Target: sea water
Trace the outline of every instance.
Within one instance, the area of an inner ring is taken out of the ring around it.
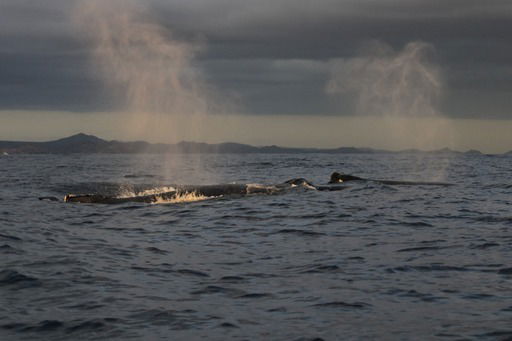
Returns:
[[[347,154],[145,155],[76,155],[12,155],[0,157],[0,340],[164,340],[225,339],[248,340],[433,339],[508,339],[512,337],[512,156],[430,154]],[[301,176],[318,185],[326,183],[334,170],[363,177],[393,180],[448,181],[456,186],[392,186],[371,182],[346,184],[347,190],[326,193],[298,187],[283,194],[193,199],[161,204],[128,203],[119,205],[79,204],[37,200],[44,195],[62,198],[67,194],[100,193],[119,196],[180,184],[246,183],[271,185]]]

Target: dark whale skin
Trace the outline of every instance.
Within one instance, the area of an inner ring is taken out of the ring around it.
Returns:
[[[339,173],[340,172],[335,172],[331,174],[329,184],[338,184],[347,182],[358,181],[368,181],[375,182],[387,185],[416,185],[416,186],[420,185],[443,186],[451,186],[455,184],[440,182],[430,182],[408,181],[382,180],[378,179],[368,179],[355,176],[347,174]]]
[[[343,185],[347,182],[369,181],[389,185],[424,185],[451,186],[454,184],[439,182],[426,182],[404,181],[385,180],[367,179],[351,175],[333,172],[328,185],[317,186],[302,178],[297,178],[291,179],[283,183],[274,185],[227,184],[213,185],[192,185],[172,186],[175,190],[161,193],[144,195],[137,195],[126,197],[109,196],[100,194],[70,194],[65,196],[64,202],[75,203],[108,204],[120,204],[129,202],[150,203],[154,203],[162,201],[172,200],[184,195],[189,194],[211,198],[225,196],[242,196],[250,194],[276,194],[285,191],[294,187],[301,187],[314,190],[323,191],[337,191],[349,188]],[[49,199],[45,197],[40,199]]]

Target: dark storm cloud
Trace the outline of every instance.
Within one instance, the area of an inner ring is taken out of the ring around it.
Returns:
[[[236,94],[248,113],[349,114],[353,108],[350,98],[330,98],[324,91],[329,76],[330,60],[358,56],[362,44],[371,40],[380,40],[399,50],[408,42],[422,40],[436,47],[436,61],[441,66],[446,83],[442,111],[453,117],[491,117],[512,118],[511,90],[512,84],[512,7],[511,1],[451,0],[366,0],[331,0],[309,1],[303,0],[257,1],[219,0],[170,1],[154,0],[150,3],[157,19],[182,39],[206,41],[207,48],[196,62],[212,84],[225,91]],[[6,0],[0,6],[0,108],[32,108],[80,110],[107,110],[115,105],[91,71],[87,63],[89,47],[79,37],[69,18],[75,2],[60,0],[38,1]]]

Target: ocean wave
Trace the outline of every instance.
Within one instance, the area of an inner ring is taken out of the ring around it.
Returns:
[[[0,273],[0,286],[11,286],[16,288],[20,288],[37,287],[42,285],[41,280],[37,278],[32,276],[26,275],[15,270],[2,270]]]

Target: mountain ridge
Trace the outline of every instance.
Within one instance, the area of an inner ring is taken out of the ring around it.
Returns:
[[[455,151],[448,148],[430,151],[425,151],[414,149],[408,149],[397,151],[391,151],[379,149],[351,147],[320,148],[281,147],[276,145],[262,146],[255,146],[233,142],[227,142],[216,144],[210,144],[202,142],[181,141],[175,144],[151,143],[144,141],[133,141],[125,142],[114,140],[108,141],[95,136],[82,133],[55,140],[42,142],[10,141],[0,141],[0,154],[57,154],[90,153],[136,154],[141,153],[178,153],[233,154],[262,153],[272,154],[285,153],[316,153],[347,154],[362,153],[366,154],[387,153],[416,153],[459,154],[478,155],[483,153],[477,150],[471,150],[464,152]],[[502,154],[510,155],[512,151]]]

